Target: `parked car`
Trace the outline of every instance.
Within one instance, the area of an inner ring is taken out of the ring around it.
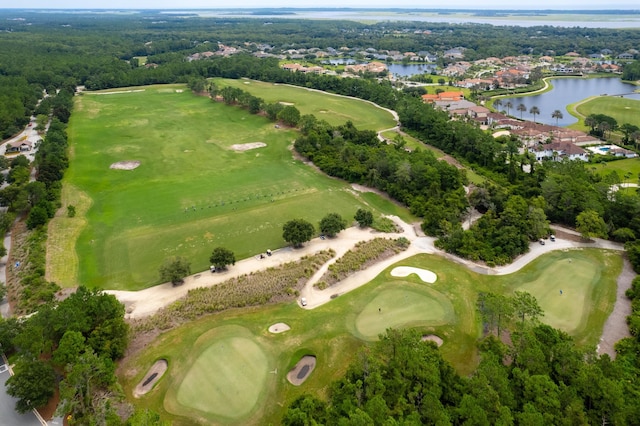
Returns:
[[[539,242],[541,245],[545,245],[545,243],[544,239],[541,238],[539,241]]]
[[[300,302],[302,306],[307,306],[307,302],[306,297],[305,299],[304,297],[300,299]]]
[[[555,242],[556,238],[555,235],[551,234],[553,235],[550,235],[549,239],[553,242]]]

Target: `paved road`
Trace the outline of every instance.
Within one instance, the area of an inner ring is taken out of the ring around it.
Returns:
[[[41,426],[42,424],[31,411],[24,414],[20,414],[15,411],[15,407],[16,399],[6,393],[6,388],[5,384],[10,376],[9,370],[8,369],[2,358],[0,358],[0,425],[5,426]]]

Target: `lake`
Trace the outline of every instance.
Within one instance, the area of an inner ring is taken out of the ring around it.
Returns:
[[[402,77],[407,77],[418,74],[429,73],[437,68],[436,64],[426,63],[417,64],[413,63],[411,64],[386,64],[390,73],[394,75],[398,75]],[[353,59],[347,58],[342,59],[331,59],[323,62],[335,65],[346,65],[360,63]],[[377,61],[381,63],[385,61]]]
[[[536,115],[536,122],[552,125],[556,125],[556,120],[550,116],[556,110],[560,110],[564,117],[558,121],[558,126],[567,126],[576,122],[576,118],[570,115],[565,106],[592,96],[605,95],[622,95],[626,98],[640,100],[640,93],[631,93],[639,87],[621,81],[619,78],[578,78],[550,78],[549,83],[553,85],[553,89],[540,95],[505,98],[501,98],[503,105],[499,108],[506,111],[505,105],[509,100],[513,105],[509,112],[512,116],[520,117],[520,112],[515,109],[520,104],[525,105],[526,110],[522,115],[523,119],[533,121],[533,115],[528,112],[534,106],[538,107],[540,114]]]
[[[435,64],[387,64],[390,73],[394,75],[398,75],[402,77],[406,77],[418,74],[429,73],[437,68]],[[433,77],[436,82],[438,77]]]

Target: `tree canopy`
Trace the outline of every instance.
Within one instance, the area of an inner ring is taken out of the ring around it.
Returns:
[[[212,252],[209,260],[212,265],[217,268],[225,268],[229,265],[234,265],[236,260],[235,255],[232,251],[226,248],[222,247],[216,247]]]
[[[336,213],[329,213],[322,218],[319,225],[320,232],[330,237],[334,237],[342,230],[346,228],[347,224],[346,220],[343,219],[340,214]]]
[[[178,285],[183,283],[185,277],[191,274],[190,262],[186,259],[179,256],[166,258],[160,269],[160,277],[163,282],[170,282],[174,285]]]
[[[294,219],[287,222],[283,225],[283,239],[295,247],[300,247],[305,242],[309,241],[312,237],[315,231],[313,225],[304,219]]]

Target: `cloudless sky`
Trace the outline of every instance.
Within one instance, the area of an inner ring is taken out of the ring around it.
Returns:
[[[442,0],[438,1],[420,0],[268,0],[244,0],[240,2],[233,2],[218,0],[24,0],[16,2],[9,0],[0,0],[0,8],[9,8],[80,9],[84,8],[101,9],[183,9],[196,8],[200,9],[215,8],[257,8],[293,7],[298,8],[312,7],[316,8],[323,7],[380,8],[404,8],[439,9],[445,8],[452,9],[458,8],[475,9],[553,9],[557,10],[570,9],[636,9],[640,9],[640,2],[636,0],[614,0],[610,1],[596,0],[548,0],[526,1],[500,0]]]

